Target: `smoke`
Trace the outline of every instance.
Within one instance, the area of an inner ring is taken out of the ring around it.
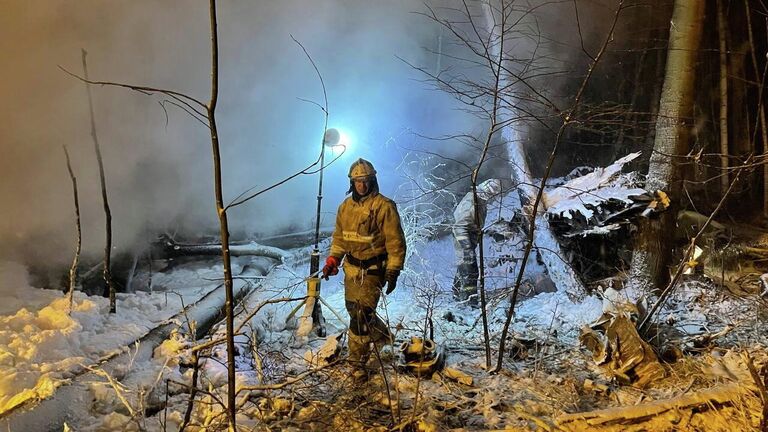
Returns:
[[[355,139],[347,153],[327,169],[324,181],[324,219],[333,213],[347,190],[346,167],[359,156],[376,163],[385,193],[395,187],[387,170],[397,166],[399,151],[387,143],[410,129],[431,132],[442,122],[461,115],[452,111],[449,99],[426,88],[396,55],[418,65],[430,59],[427,47],[434,43],[434,28],[413,12],[423,5],[412,1],[298,0],[245,2],[219,1],[220,81],[218,116],[226,201],[251,187],[261,189],[307,166],[319,156],[324,120],[322,110],[302,98],[323,104],[323,92],[316,73],[291,34],[307,48],[325,80],[329,103],[329,126],[344,128]],[[3,52],[0,96],[4,101],[0,123],[0,209],[0,256],[25,255],[58,262],[68,261],[74,247],[74,205],[61,145],[68,145],[78,180],[86,253],[99,253],[104,237],[103,213],[84,84],[59,70],[57,65],[82,75],[80,48],[87,50],[90,79],[146,85],[182,91],[207,103],[210,96],[210,39],[207,2],[64,0],[0,1],[0,48]],[[216,232],[209,131],[187,114],[157,98],[117,88],[93,86],[96,123],[104,160],[117,250],[146,239],[146,232],[156,230],[202,234]],[[234,234],[266,233],[291,227],[309,227],[315,216],[317,175],[300,177],[230,212],[230,225]]]
[[[312,0],[250,1],[220,0],[218,10],[220,53],[220,90],[217,114],[221,143],[225,202],[253,187],[256,191],[304,168],[319,156],[325,116],[315,103],[323,104],[322,88],[315,71],[291,35],[306,47],[324,78],[329,102],[329,126],[342,129],[354,139],[347,152],[324,172],[323,225],[331,225],[336,208],[348,187],[346,175],[349,164],[360,156],[374,162],[383,193],[392,194],[401,180],[394,171],[407,149],[425,147],[474,162],[476,155],[467,156],[467,147],[422,141],[411,132],[428,135],[484,130],[478,120],[461,111],[455,100],[423,83],[423,78],[403,61],[428,68],[435,67],[439,32],[437,24],[413,12],[423,12],[423,3],[409,0]],[[133,2],[94,0],[0,0],[0,51],[2,111],[0,117],[0,255],[61,263],[69,260],[75,245],[74,210],[62,145],[68,146],[78,180],[86,255],[100,253],[104,237],[103,213],[84,84],[58,69],[58,65],[82,75],[81,49],[87,50],[90,79],[145,85],[182,91],[206,103],[210,96],[210,38],[207,2],[152,0]],[[217,233],[209,130],[186,113],[158,98],[118,88],[93,86],[92,90],[112,212],[116,250],[147,241],[148,233],[160,231],[201,235]],[[230,229],[237,238],[296,228],[309,228],[314,221],[318,178],[313,175],[300,177],[230,211]],[[552,43],[554,53],[568,57],[575,46]],[[546,24],[564,30],[560,18]],[[570,2],[551,9],[556,14]]]

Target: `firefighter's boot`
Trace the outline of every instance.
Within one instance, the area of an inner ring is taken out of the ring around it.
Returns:
[[[352,379],[357,382],[365,381],[369,378],[369,373],[366,365],[370,355],[370,346],[371,340],[369,336],[359,336],[350,332],[348,335],[348,340],[349,352],[348,361],[352,369]]]

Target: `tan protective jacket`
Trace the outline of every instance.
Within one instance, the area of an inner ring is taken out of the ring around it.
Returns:
[[[348,254],[359,260],[366,260],[387,253],[387,270],[402,270],[406,251],[406,244],[399,214],[395,202],[380,194],[375,192],[362,198],[356,203],[352,197],[345,199],[339,207],[337,212],[336,225],[333,236],[330,254],[339,259]]]

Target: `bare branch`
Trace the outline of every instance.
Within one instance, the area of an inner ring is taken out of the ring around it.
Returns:
[[[116,82],[104,81],[93,81],[71,72],[65,68],[59,65],[59,69],[71,76],[88,84],[126,88],[132,90],[139,92],[146,95],[157,93],[168,95],[169,97],[176,96],[194,103],[207,110],[207,105],[197,99],[185,94],[171,90],[145,86],[134,85]]]

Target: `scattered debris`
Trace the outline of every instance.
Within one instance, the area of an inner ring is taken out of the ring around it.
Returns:
[[[768,292],[768,273],[764,273],[759,277],[760,285],[762,289],[760,293],[760,297],[765,297]]]
[[[509,345],[509,353],[511,358],[515,360],[523,360],[528,358],[529,354],[535,350],[536,346],[541,344],[534,338],[529,338],[518,335],[513,335]]]
[[[580,413],[571,413],[560,416],[557,420],[557,425],[565,431],[608,431],[673,430],[757,430],[760,424],[762,404],[756,384],[751,375],[749,366],[743,357],[730,350],[721,360],[713,359],[710,374],[728,382],[694,392],[685,392],[677,397],[632,405],[615,407]],[[747,416],[736,420],[720,413],[726,407],[734,407]]]
[[[400,353],[400,357],[398,363],[400,369],[416,375],[429,377],[443,366],[444,362],[444,355],[442,347],[438,347],[436,343],[432,340],[414,336],[409,341],[403,342],[399,349]]]
[[[636,326],[640,314],[638,306],[627,302],[621,303],[616,290],[608,289],[604,300],[603,313],[600,319],[591,325],[583,327],[580,337],[580,342],[592,352],[595,363],[605,368],[611,377],[616,379],[623,384],[630,384],[643,389],[656,379],[663,378],[665,374],[664,370],[652,348],[638,333]]]
[[[571,179],[562,185],[544,193],[544,202],[548,218],[560,245],[565,252],[564,257],[585,281],[605,278],[616,272],[616,268],[625,267],[630,258],[627,252],[631,250],[629,242],[636,219],[650,206],[657,211],[664,210],[670,201],[663,192],[650,193],[643,188],[644,179],[637,172],[621,173],[624,165],[637,158],[640,153],[632,153],[603,168],[598,168],[582,176]]]
[[[667,193],[661,190],[657,190],[653,192],[653,198],[641,214],[642,217],[649,217],[655,213],[659,213],[664,211],[668,208],[670,204],[670,200]]]
[[[641,153],[637,152],[621,158],[606,168],[598,168],[588,174],[570,180],[563,185],[545,193],[544,198],[544,204],[548,214],[555,215],[570,219],[579,213],[588,220],[593,217],[596,208],[611,200],[619,201],[629,205],[634,203],[632,197],[646,195],[646,190],[631,185],[627,178],[619,175],[623,166],[638,157]]]
[[[473,386],[473,378],[469,375],[461,371],[453,366],[446,366],[442,371],[442,375],[447,378],[458,382],[467,386]]]
[[[608,393],[609,389],[609,385],[602,383],[598,383],[590,379],[584,379],[583,389],[586,391],[591,391],[599,393]]]
[[[691,210],[684,210],[677,213],[676,224],[678,231],[677,235],[682,238],[693,238],[710,217]],[[721,235],[727,231],[727,227],[723,224],[713,220],[708,224],[704,233],[704,237],[711,236],[709,237]]]

